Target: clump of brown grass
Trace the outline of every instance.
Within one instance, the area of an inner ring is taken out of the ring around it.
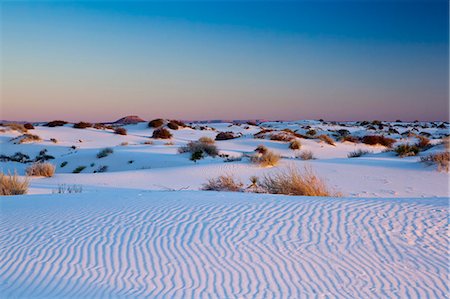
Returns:
[[[324,180],[316,175],[310,167],[305,167],[302,173],[296,168],[290,167],[285,170],[280,171],[274,174],[269,174],[264,176],[261,181],[261,186],[267,193],[303,196],[322,196],[326,197],[333,196],[340,196],[340,194],[333,191],[328,187]]]
[[[163,128],[160,128],[153,131],[153,133],[152,138],[159,139],[169,139],[173,136],[172,135],[167,129]]]
[[[22,133],[26,133],[28,130],[25,126],[25,125],[17,123],[8,123],[10,124],[5,124],[6,127],[8,127],[12,130],[18,131]]]
[[[127,130],[125,128],[119,127],[114,129],[114,133],[120,135],[127,135]]]
[[[261,146],[259,146],[255,151],[257,152],[251,156],[250,159],[251,162],[257,164],[262,167],[269,167],[276,166],[281,158],[281,156],[267,149],[263,150]]]
[[[29,184],[29,180],[28,178],[22,179],[20,179],[16,173],[12,174],[7,174],[7,175],[2,172],[0,172],[0,195],[5,196],[26,194],[28,191]]]
[[[335,146],[334,140],[330,137],[327,135],[322,134],[322,135],[317,136],[317,138],[321,140],[330,145]]]
[[[415,145],[405,144],[401,144],[403,145],[400,145],[395,148],[395,152],[396,152],[398,156],[403,157],[413,156],[417,155],[420,151],[419,147]]]
[[[209,137],[204,136],[200,138],[199,137],[198,141],[204,144],[215,144],[215,140]]]
[[[348,158],[354,158],[359,157],[372,153],[371,151],[359,149],[354,151],[353,151],[347,154]]]
[[[226,191],[237,192],[242,191],[243,187],[243,183],[235,178],[231,174],[227,174],[225,175],[221,175],[218,177],[210,179],[202,186],[202,190],[211,191]]]
[[[173,130],[177,130],[179,129],[179,125],[176,123],[172,121],[170,121],[167,125],[168,128]]]
[[[178,150],[179,153],[189,153],[193,154],[199,152],[213,157],[217,156],[219,152],[217,148],[214,144],[214,142],[210,144],[210,140],[206,140],[201,138],[197,141],[192,141],[188,143],[184,146],[180,147]],[[207,141],[205,142],[202,141]]]
[[[24,134],[18,137],[14,138],[14,140],[18,140],[17,143],[20,144],[33,142],[37,142],[42,140],[38,135],[30,134]]]
[[[386,136],[380,135],[381,136],[375,135],[367,135],[362,138],[362,143],[370,145],[377,145],[377,144],[385,146],[390,148],[396,141],[395,139],[384,137]]]
[[[278,132],[270,134],[270,140],[286,142],[288,142],[294,139],[295,137],[289,132]]]
[[[76,123],[73,125],[73,128],[82,129],[89,128],[93,126],[91,123],[87,122],[81,122],[83,121]]]
[[[49,163],[43,163],[39,162],[33,164],[26,169],[26,174],[29,176],[38,176],[51,177],[53,176],[55,171],[55,167],[53,164]]]
[[[156,128],[160,127],[164,124],[164,120],[160,118],[156,119],[154,119],[149,122],[148,125],[148,126],[152,128]]]
[[[46,124],[45,125],[45,126],[50,127],[54,127],[63,126],[68,123],[67,121],[59,120],[53,120],[55,121],[51,121]]]
[[[239,136],[237,136],[232,132],[221,132],[217,134],[215,140],[219,140],[217,141],[223,140],[227,140],[236,138]]]
[[[34,125],[30,123],[26,123],[22,126],[24,126],[24,128],[28,130],[35,129]]]
[[[303,151],[296,155],[296,157],[302,160],[311,160],[315,159],[314,155],[313,155],[312,151],[306,150]]]
[[[361,140],[357,137],[349,135],[342,137],[342,142],[344,142],[359,143],[360,141]]]
[[[302,145],[300,141],[301,140],[296,139],[294,140],[292,140],[289,145],[289,148],[293,150],[298,150],[300,149]]]
[[[422,149],[424,149],[430,146],[430,139],[424,136],[418,135],[417,138],[418,138],[418,142],[417,142],[416,146]]]
[[[447,152],[442,152],[428,155],[420,158],[421,162],[424,162],[430,164],[436,164],[438,167],[438,171],[444,171],[448,172],[449,171],[450,153],[450,152],[446,151]]]

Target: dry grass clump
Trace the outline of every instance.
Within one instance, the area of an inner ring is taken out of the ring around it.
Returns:
[[[360,141],[361,140],[357,137],[349,135],[345,136],[340,140],[343,142],[359,143]]]
[[[237,136],[232,132],[221,132],[216,135],[215,140],[219,141],[222,140],[227,140],[237,138]]]
[[[296,155],[296,157],[302,160],[311,160],[315,159],[314,155],[313,155],[312,151],[306,150],[305,150],[301,152]]]
[[[5,196],[26,194],[28,192],[29,182],[28,178],[22,179],[20,179],[16,173],[7,175],[2,172],[0,172],[0,195]]]
[[[89,128],[93,126],[91,123],[87,122],[81,122],[83,121],[79,122],[73,125],[73,128],[82,129]]]
[[[317,136],[317,138],[321,140],[330,145],[335,146],[334,140],[330,137],[327,135],[322,134],[322,135]]]
[[[8,123],[10,124],[6,124],[4,125],[12,130],[18,131],[22,133],[26,133],[28,130],[25,126],[25,125],[17,123]]]
[[[172,121],[170,121],[167,125],[168,128],[173,130],[177,130],[179,129],[179,125],[176,123]]]
[[[229,174],[225,175],[220,175],[219,177],[215,178],[209,179],[207,183],[203,184],[202,189],[202,190],[211,191],[228,191],[235,192],[242,191],[243,187],[243,183],[240,181],[236,179],[232,176],[232,175]]]
[[[449,136],[445,136],[447,137],[442,138],[442,143],[447,151],[450,150],[450,138]]]
[[[404,144],[397,146],[395,149],[396,154],[401,157],[415,156],[416,155],[420,152],[420,149],[415,145],[405,144]]]
[[[354,158],[359,157],[372,153],[371,151],[359,149],[358,150],[348,153],[348,158]]]
[[[386,136],[380,135],[381,136],[375,135],[367,135],[362,138],[362,143],[370,145],[377,145],[377,144],[385,146],[390,148],[396,141],[395,139],[384,137]]]
[[[114,133],[120,135],[127,135],[127,130],[125,128],[119,127],[114,129]]]
[[[34,125],[30,123],[26,123],[23,125],[25,129],[30,130],[35,129]]]
[[[288,142],[294,139],[295,137],[289,132],[278,132],[270,134],[270,140],[286,142]]]
[[[160,118],[156,119],[154,119],[149,122],[148,125],[148,126],[152,128],[156,128],[160,127],[164,124],[164,120]]]
[[[300,149],[302,145],[300,141],[301,140],[296,139],[294,140],[292,140],[289,145],[289,148],[293,150],[298,150]]]
[[[42,140],[38,135],[30,134],[24,134],[16,138],[13,139],[18,140],[18,144],[28,143],[41,141]]]
[[[82,185],[77,185],[75,184],[73,185],[59,184],[57,189],[52,190],[52,193],[55,194],[64,194],[69,193],[67,194],[76,193],[82,193]]]
[[[430,146],[430,139],[424,136],[418,135],[417,138],[418,138],[418,142],[417,142],[416,146],[422,149],[424,149]]]
[[[205,155],[208,155],[214,157],[218,155],[218,150],[214,143],[210,143],[209,144],[209,140],[207,140],[208,143],[202,142],[200,138],[198,141],[193,141],[189,142],[186,146],[183,146],[178,149],[179,153],[190,153],[193,155],[195,154],[194,158],[197,157],[201,158]],[[195,160],[199,160],[197,159],[192,159]]]
[[[322,196],[326,197],[331,196],[340,196],[339,194],[330,190],[325,181],[316,175],[311,168],[307,167],[301,172],[297,169],[293,167],[289,167],[287,170],[279,171],[278,173],[265,175],[260,182],[261,187],[265,192],[273,194],[279,194],[303,196]]]
[[[114,152],[112,148],[105,148],[98,152],[97,154],[97,158],[103,158],[108,156]]]
[[[438,171],[443,171],[443,170],[447,172],[449,171],[450,153],[450,152],[446,151],[447,152],[442,152],[428,155],[424,157],[421,157],[421,162],[424,162],[430,164],[436,164],[438,167]]]
[[[38,162],[33,164],[26,168],[26,174],[29,176],[37,176],[52,177],[54,174],[55,170],[55,166],[50,163],[46,163]]]
[[[250,157],[250,161],[253,163],[257,164],[262,167],[269,167],[276,166],[281,158],[281,156],[275,153],[262,146],[259,146],[255,151],[256,153]],[[265,148],[264,150],[261,149]]]
[[[209,137],[204,136],[202,137],[201,137],[197,140],[200,142],[206,144],[215,144],[215,140]]]
[[[169,139],[173,136],[172,135],[167,129],[163,128],[160,128],[153,131],[152,138],[159,139]]]
[[[45,126],[50,127],[54,127],[63,126],[68,123],[68,122],[61,120],[53,120],[55,121],[51,121],[44,125]]]
[[[86,166],[79,166],[73,170],[72,173],[79,173],[83,171],[85,168],[86,170]]]

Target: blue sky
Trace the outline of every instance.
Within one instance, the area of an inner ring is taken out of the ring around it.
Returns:
[[[426,120],[448,119],[448,1],[368,1],[311,1],[269,2],[265,1],[137,2],[99,1],[94,2],[40,1],[3,2],[1,7],[2,75],[2,118],[36,120],[58,118],[95,121],[112,120],[127,114],[137,114],[145,118],[162,117],[188,119],[303,119],[320,118],[337,120],[385,119]]]

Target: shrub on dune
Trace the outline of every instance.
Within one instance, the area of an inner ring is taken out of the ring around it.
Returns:
[[[114,133],[120,135],[127,135],[127,130],[125,128],[119,127],[114,129]]]
[[[405,144],[404,144],[397,146],[395,149],[396,154],[401,157],[415,156],[416,155],[420,152],[420,149],[415,145]]]
[[[204,136],[204,137],[199,138],[198,141],[204,144],[215,144],[215,140],[209,137]]]
[[[170,121],[167,125],[168,128],[173,130],[177,130],[179,129],[179,125],[176,123],[171,121],[171,123]]]
[[[422,149],[424,149],[430,146],[430,141],[427,137],[419,135],[416,137],[418,138],[418,142],[417,142],[416,146]]]
[[[114,152],[112,148],[105,148],[103,149],[97,153],[97,158],[103,158],[108,156]]]
[[[51,121],[45,124],[45,126],[50,127],[54,127],[63,126],[68,123],[68,122],[61,120],[53,120],[55,121]]]
[[[360,141],[361,140],[357,137],[349,135],[342,137],[342,142],[344,142],[359,143]]]
[[[335,146],[334,140],[330,137],[327,135],[323,135],[325,134],[317,136],[317,138],[321,140],[330,145]]]
[[[250,161],[255,164],[257,164],[262,167],[269,167],[276,166],[281,158],[281,156],[271,151],[267,150],[263,153],[259,152],[258,151],[250,157]]]
[[[430,164],[436,164],[438,167],[438,171],[449,171],[450,153],[450,152],[446,151],[448,152],[442,152],[428,155],[424,157],[421,157],[421,162],[424,162]]]
[[[26,169],[26,174],[29,176],[37,176],[52,177],[54,174],[55,170],[55,166],[50,163],[46,163],[38,162],[33,164]]]
[[[83,171],[86,167],[87,166],[78,166],[78,167],[74,169],[72,173],[79,173]]]
[[[301,172],[297,169],[293,167],[290,167],[286,170],[280,171],[274,174],[269,174],[264,176],[261,181],[261,186],[267,193],[304,196],[339,196],[339,194],[330,190],[325,181],[316,175],[310,167],[305,167],[303,172]]]
[[[289,148],[293,150],[299,150],[301,148],[301,144],[300,140],[296,139],[294,140],[292,140],[289,145]]]
[[[215,140],[219,141],[224,140],[228,140],[237,138],[237,137],[233,132],[227,131],[229,132],[221,132],[216,135]]]
[[[82,129],[89,128],[93,126],[91,123],[87,122],[79,122],[75,124],[74,123],[73,128]]]
[[[314,155],[313,155],[312,151],[306,150],[302,151],[301,151],[296,157],[302,160],[311,160],[315,159]]]
[[[22,179],[20,179],[18,175],[15,173],[13,175],[9,174],[7,175],[2,172],[0,172],[0,195],[5,196],[26,194],[28,192],[29,182],[28,178]]]
[[[154,119],[149,122],[148,125],[148,126],[152,128],[156,128],[160,127],[164,124],[164,120],[160,118],[156,119]]]
[[[37,142],[42,141],[42,140],[38,135],[30,134],[24,134],[18,137],[13,139],[14,140],[18,140],[17,143],[20,144],[26,143]]]
[[[159,139],[169,139],[173,136],[172,135],[167,129],[163,128],[160,128],[153,131],[152,138]]]
[[[353,158],[360,157],[364,155],[366,155],[372,152],[367,150],[358,149],[358,150],[351,152],[347,155],[349,159],[350,158]]]
[[[211,191],[228,191],[235,192],[242,191],[243,185],[243,183],[238,180],[228,173],[227,175],[220,175],[219,177],[215,178],[209,179],[207,183],[203,184],[202,190]]]
[[[362,143],[370,145],[380,145],[385,146],[390,148],[396,141],[395,139],[384,137],[386,136],[380,135],[367,135],[362,138]]]

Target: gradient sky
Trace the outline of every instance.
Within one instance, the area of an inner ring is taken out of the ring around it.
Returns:
[[[227,2],[210,1],[192,2],[129,2],[7,1],[1,3],[1,119],[37,121],[55,119],[95,121],[110,121],[125,115],[136,114],[147,119],[158,117],[185,119],[260,119],[396,120],[448,120],[449,110],[449,32],[448,27],[449,9],[447,0],[408,1],[404,0],[382,1],[357,0],[353,1]]]

